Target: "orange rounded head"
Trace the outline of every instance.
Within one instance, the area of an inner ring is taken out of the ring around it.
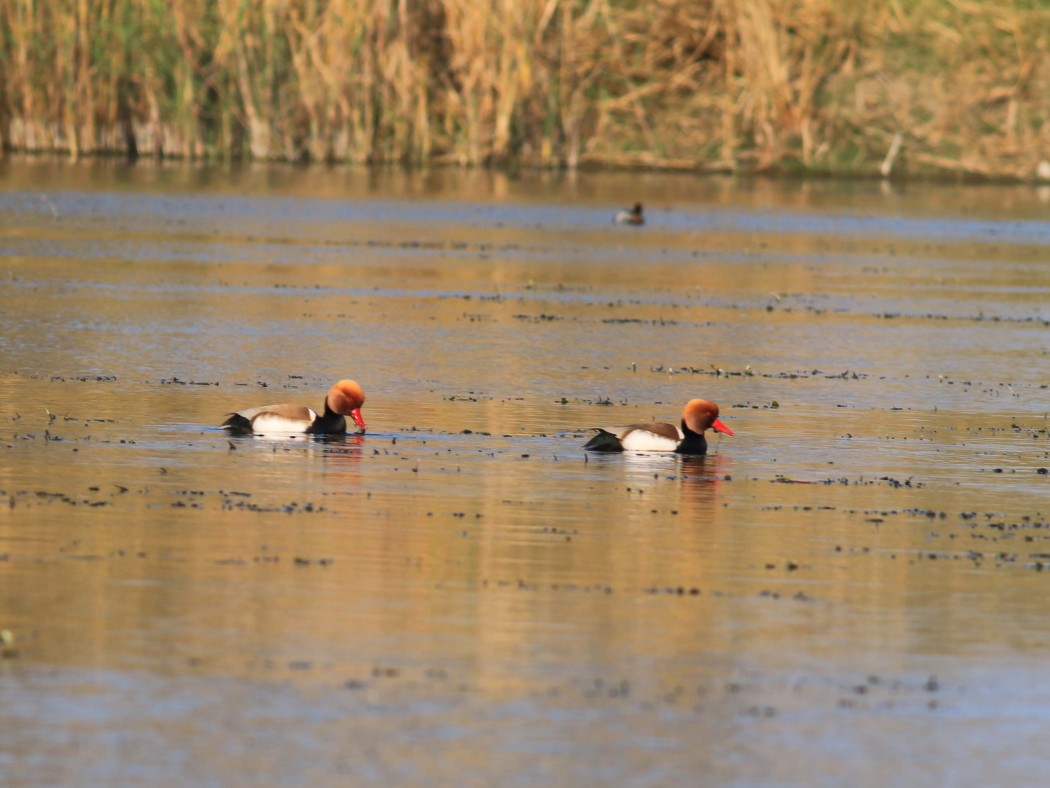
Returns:
[[[365,395],[360,385],[353,380],[345,379],[334,384],[327,395],[326,404],[336,414],[351,417],[363,433],[366,428],[360,409],[365,401]]]
[[[719,407],[714,403],[700,398],[689,401],[683,410],[682,417],[683,422],[693,431],[702,434],[707,428],[729,435],[734,435],[734,432],[719,420]]]

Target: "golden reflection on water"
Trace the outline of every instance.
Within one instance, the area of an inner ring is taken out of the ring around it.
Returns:
[[[82,704],[87,779],[121,780],[121,761],[102,742],[115,733],[136,742],[136,766],[149,781],[241,775],[275,782],[344,776],[407,782],[471,769],[498,783],[516,774],[565,782],[620,778],[671,784],[704,773],[727,780],[809,779],[834,772],[839,747],[864,751],[896,730],[897,769],[915,731],[944,730],[934,744],[965,765],[968,741],[1011,713],[993,699],[986,723],[972,689],[1015,703],[1047,644],[1043,565],[1048,567],[1045,303],[1050,279],[1032,228],[1014,245],[995,222],[1022,213],[1017,194],[932,189],[889,196],[869,189],[626,178],[507,180],[487,174],[370,177],[252,169],[223,176],[175,169],[36,168],[5,165],[0,273],[0,627],[15,634],[18,656],[0,661],[0,704],[20,730],[0,766],[46,767],[44,780],[71,781],[61,708]],[[214,426],[232,409],[285,400],[319,407],[330,383],[347,375],[364,383],[369,434],[328,440],[229,438]],[[714,436],[709,457],[583,456],[589,426],[675,418],[691,396],[716,399],[736,437]],[[608,227],[607,213],[642,183],[656,209],[642,231]],[[901,229],[836,228],[836,216],[913,219]],[[249,723],[221,749],[208,740],[237,711]],[[349,766],[338,757],[341,742],[367,738],[371,753]],[[284,758],[259,760],[253,736],[290,737],[277,747]],[[158,741],[204,765],[196,772],[166,758]],[[423,754],[391,751],[403,737],[433,745]],[[992,228],[962,220],[977,200]],[[973,735],[952,724],[955,714],[977,718]],[[862,725],[843,733],[843,714]],[[98,710],[128,708],[118,720]]]

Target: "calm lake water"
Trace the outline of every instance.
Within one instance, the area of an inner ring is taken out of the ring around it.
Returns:
[[[1050,432],[1050,192],[1027,188],[734,181],[651,174],[507,175],[488,173],[30,164],[0,162],[0,625],[13,639],[0,659],[0,783],[27,784],[792,784],[973,784],[1028,782],[1050,769]],[[368,434],[328,440],[229,438],[215,427],[229,410],[287,400],[319,407],[330,384],[346,376],[365,386]],[[580,450],[594,426],[677,418],[685,401],[700,396],[717,401],[735,437],[713,436],[709,457],[590,456]],[[647,206],[645,227],[613,227],[610,216],[639,199]]]

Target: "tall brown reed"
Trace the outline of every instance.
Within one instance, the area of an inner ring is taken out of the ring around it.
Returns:
[[[1027,0],[917,0],[885,4],[848,3],[837,0],[268,0],[0,0],[0,142],[7,151],[62,151],[71,156],[119,153],[170,157],[555,166],[647,166],[702,170],[877,172],[892,145],[895,169],[1028,177],[1050,154],[1050,105],[1043,99],[1050,84],[1050,9]]]

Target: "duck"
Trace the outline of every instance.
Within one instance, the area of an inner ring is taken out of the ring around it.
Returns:
[[[643,207],[641,203],[635,203],[630,211],[622,210],[615,215],[613,220],[615,224],[642,225],[645,221],[643,213]]]
[[[716,403],[698,398],[689,401],[683,408],[680,427],[670,423],[647,423],[607,429],[597,428],[597,434],[584,445],[584,450],[598,452],[644,451],[651,452],[672,452],[685,455],[705,455],[707,451],[707,441],[703,433],[708,429],[732,436],[734,432],[719,419],[719,409]]]
[[[245,435],[270,433],[323,435],[344,434],[347,430],[347,415],[353,420],[362,434],[367,429],[360,410],[366,400],[363,390],[355,380],[343,379],[334,384],[327,393],[322,414],[302,405],[282,404],[261,406],[230,413],[220,426],[235,434]]]

